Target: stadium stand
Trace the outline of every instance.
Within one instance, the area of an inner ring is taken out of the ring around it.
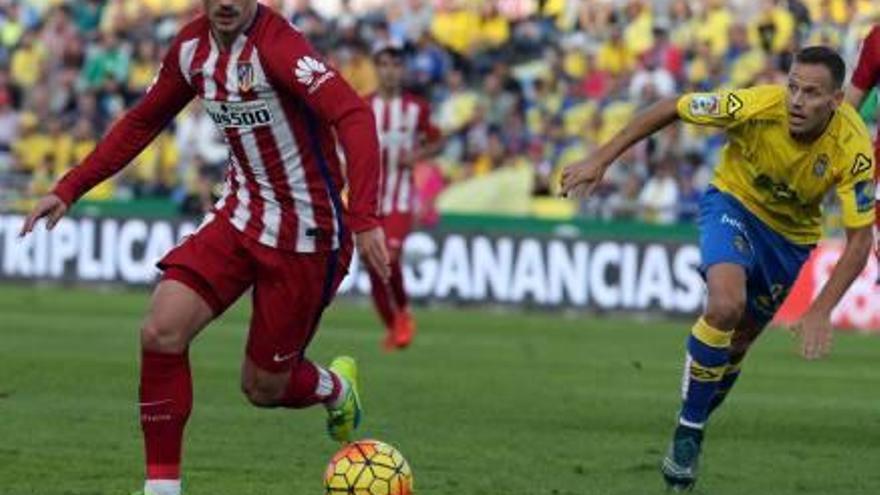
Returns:
[[[447,137],[443,153],[418,167],[416,175],[423,221],[436,218],[435,204],[451,211],[495,211],[560,219],[578,215],[607,219],[634,218],[662,224],[690,221],[694,217],[697,199],[707,184],[723,138],[691,127],[673,127],[624,156],[595,196],[579,204],[557,198],[557,175],[563,166],[585,158],[639,109],[674,93],[782,81],[795,48],[820,43],[837,47],[852,64],[861,39],[880,17],[880,7],[863,0],[664,1],[618,0],[573,1],[557,0],[407,0],[273,1],[267,2],[290,18],[317,46],[362,95],[370,94],[378,85],[370,53],[390,42],[405,46],[410,87],[431,100],[434,119]],[[87,154],[107,128],[149,86],[164,51],[177,28],[198,13],[198,0],[0,0],[0,208],[21,209]],[[208,116],[194,103],[125,172],[89,193],[88,201],[166,198],[183,214],[197,214],[209,207],[223,180],[226,151]],[[876,116],[876,95],[864,109],[865,116]],[[514,183],[508,195],[492,191]]]

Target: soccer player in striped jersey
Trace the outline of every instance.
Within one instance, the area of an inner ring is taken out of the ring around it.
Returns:
[[[349,441],[361,417],[354,360],[348,357],[337,358],[325,369],[304,357],[321,317],[349,266],[353,239],[368,265],[383,279],[388,277],[386,245],[377,213],[380,160],[375,122],[368,106],[314,50],[300,32],[277,13],[254,0],[203,0],[205,13],[185,26],[171,44],[155,82],[141,99],[109,133],[85,161],[61,179],[52,192],[40,200],[23,224],[22,235],[26,235],[42,217],[50,229],[83,194],[124,167],[197,95],[231,147],[224,194],[196,232],[172,250],[157,264],[163,271],[141,330],[140,418],[145,447],[146,480],[143,493],[150,495],[180,495],[181,446],[185,424],[192,408],[192,384],[187,349],[198,333],[251,288],[253,308],[241,377],[241,389],[253,405],[260,407],[302,408],[318,404],[326,405],[328,433],[337,441]],[[343,174],[336,151],[337,139],[347,158],[347,178]],[[347,182],[350,193],[347,208],[339,195]]]
[[[399,46],[386,45],[373,52],[379,78],[378,92],[368,98],[376,120],[381,152],[382,174],[379,193],[379,212],[386,239],[390,262],[390,277],[387,283],[383,283],[380,274],[374,270],[369,270],[374,303],[386,329],[384,347],[388,350],[405,348],[411,343],[415,329],[415,324],[410,312],[402,274],[401,255],[404,242],[412,227],[415,194],[413,180],[413,165],[437,152],[442,144],[439,130],[431,123],[430,108],[427,102],[415,95],[404,90],[404,52]]]

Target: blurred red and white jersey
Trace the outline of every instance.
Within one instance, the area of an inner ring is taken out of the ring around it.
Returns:
[[[851,80],[852,85],[868,94],[873,87],[880,87],[880,24],[873,27],[863,42],[861,48],[860,55]],[[880,128],[878,128],[878,133],[875,145],[880,149]]]
[[[400,166],[425,142],[430,142],[440,138],[440,131],[431,123],[430,108],[426,101],[412,94],[403,93],[388,100],[377,94],[367,98],[375,116],[381,153],[382,177],[379,190],[379,214],[385,216],[401,213],[411,214],[415,197],[411,167]]]
[[[851,80],[853,86],[867,93],[876,87],[880,88],[880,24],[873,27],[863,42],[858,61]],[[878,133],[875,139],[875,161],[880,162],[880,126],[878,126]],[[880,226],[880,202],[876,206],[877,217],[875,221],[875,226]],[[880,168],[875,164],[875,177],[880,183]],[[880,187],[875,195],[880,200]]]

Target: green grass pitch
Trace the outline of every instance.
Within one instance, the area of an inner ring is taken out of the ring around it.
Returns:
[[[412,464],[418,495],[568,495],[665,493],[657,466],[671,433],[678,404],[683,339],[690,324],[477,310],[429,309],[417,311],[419,332],[413,349],[389,356],[380,350],[378,321],[366,304],[338,303],[327,313],[310,355],[323,363],[338,353],[351,353],[360,360],[366,413],[362,434],[397,445]],[[0,495],[127,495],[141,486],[141,442],[137,419],[138,328],[148,294],[2,286],[0,290]],[[839,335],[832,358],[821,362],[803,362],[793,353],[794,341],[785,331],[765,334],[748,360],[740,383],[709,429],[697,493],[717,495],[878,494],[880,486],[880,339],[858,335]],[[187,433],[184,470],[186,495],[319,495],[324,466],[337,447],[324,435],[324,411],[259,410],[249,406],[239,391],[239,373],[249,306],[243,303],[206,330],[192,348],[196,403]]]

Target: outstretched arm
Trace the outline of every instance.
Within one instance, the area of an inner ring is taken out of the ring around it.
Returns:
[[[833,309],[865,267],[873,242],[873,236],[872,225],[856,229],[847,229],[847,242],[843,254],[833,270],[829,279],[806,313],[795,325],[793,330],[801,336],[802,340],[801,354],[808,359],[816,359],[825,356],[829,351],[832,338],[832,326],[830,320],[830,316]]]
[[[607,143],[601,146],[591,157],[588,161],[566,167],[562,174],[562,192],[564,196],[573,197],[584,197],[592,193],[601,180],[608,167],[622,154],[630,147],[641,140],[678,120],[677,98],[667,98],[656,103],[643,112],[639,114],[631,121]]]
[[[47,217],[47,227],[51,229],[75,201],[98,184],[115,174],[133,160],[195,95],[194,91],[181,74],[178,61],[178,43],[171,46],[156,80],[146,94],[109,132],[79,166],[73,168],[58,182],[52,192],[40,200],[28,216],[20,232],[22,236],[32,231],[37,220]]]
[[[195,92],[181,74],[178,58],[179,47],[175,43],[169,50],[155,82],[140,101],[118,122],[114,125],[91,154],[86,157],[82,164],[74,168],[60,180],[52,192],[69,206],[90,189],[113,175],[133,160],[165,127],[183,107],[193,99]]]
[[[40,199],[28,215],[18,235],[23,236],[31,232],[39,219],[46,218],[46,227],[50,229],[61,219],[73,203],[91,189],[113,175],[131,162],[156,136],[196,94],[181,74],[178,61],[179,45],[175,42],[169,49],[155,82],[140,101],[120,121],[113,125],[109,132],[79,166],[73,168],[57,183],[51,193]]]

